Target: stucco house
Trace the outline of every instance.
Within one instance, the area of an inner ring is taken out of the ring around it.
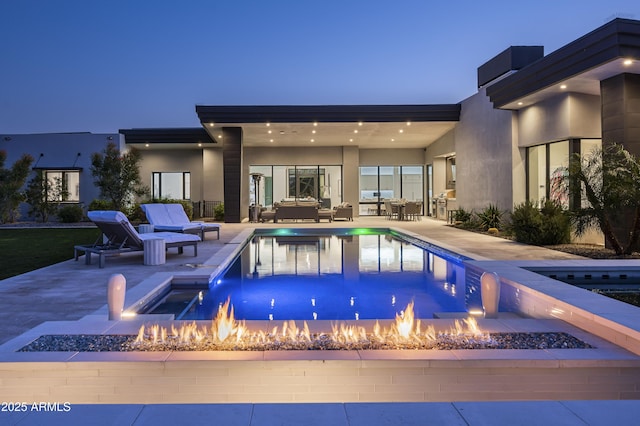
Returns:
[[[91,153],[102,151],[107,142],[115,142],[124,150],[134,146],[143,153],[141,175],[155,197],[224,202],[226,222],[240,222],[249,218],[249,206],[256,202],[266,207],[287,198],[314,197],[328,207],[344,202],[353,204],[355,216],[383,214],[385,197],[422,201],[424,215],[445,219],[449,209],[481,209],[492,203],[506,210],[527,199],[537,201],[552,196],[551,183],[557,170],[566,165],[570,153],[585,153],[604,143],[620,142],[633,154],[640,154],[640,20],[615,19],[546,56],[542,46],[512,46],[478,67],[477,93],[455,104],[433,105],[212,106],[199,104],[194,109],[203,127],[193,128],[122,129],[111,134],[0,135],[0,148],[9,152],[8,164],[27,152],[37,160],[35,167],[51,172],[72,174],[76,198],[70,201],[87,204],[98,195],[92,183],[89,165]],[[262,177],[256,186],[250,175],[259,173]]]

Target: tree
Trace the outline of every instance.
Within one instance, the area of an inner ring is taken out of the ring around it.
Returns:
[[[588,229],[599,228],[604,236],[608,247],[612,248],[618,255],[630,255],[637,244],[640,236],[640,161],[618,144],[611,144],[584,156],[575,153],[569,163],[569,171],[566,181],[568,188],[579,189],[581,196],[580,205],[575,205],[571,212],[571,219],[577,234],[582,236]],[[630,236],[627,240],[620,238],[622,234]],[[624,229],[624,232],[615,232],[616,227]]]
[[[9,170],[4,168],[7,156],[6,151],[0,151],[0,223],[14,222],[18,216],[18,208],[24,197],[20,191],[29,175],[31,166],[33,159],[30,155],[25,154],[18,160],[13,165]]]
[[[133,148],[127,153],[121,154],[115,143],[109,143],[106,147],[103,153],[96,153],[92,154],[92,164],[91,171],[94,178],[94,182],[101,192],[101,197],[112,203],[114,209],[122,211],[127,206],[133,202],[134,196],[142,196],[148,193],[148,189],[142,185],[142,183],[139,172],[139,163],[141,159],[141,155],[137,149]]]
[[[34,217],[38,218],[43,222],[48,222],[49,216],[57,214],[60,203],[68,197],[68,192],[61,177],[49,179],[43,170],[37,170],[36,175],[29,181],[25,194],[26,202],[31,205],[30,212]]]

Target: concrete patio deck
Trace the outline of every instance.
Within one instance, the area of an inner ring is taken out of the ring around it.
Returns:
[[[640,401],[559,401],[398,403],[252,404],[168,404],[164,405],[76,404],[69,413],[0,413],[0,423],[17,424],[85,424],[155,424],[174,423],[189,416],[206,420],[216,419],[226,424],[259,425],[284,424],[343,424],[347,425],[410,424],[533,424],[636,424],[640,409]],[[290,224],[245,224],[223,224],[220,240],[208,239],[198,247],[199,256],[169,254],[165,265],[143,266],[141,253],[108,259],[104,269],[71,260],[0,282],[0,345],[47,321],[75,321],[95,312],[106,304],[106,280],[112,273],[123,273],[127,278],[128,289],[132,289],[156,272],[190,271],[194,265],[204,263],[227,245],[240,233],[250,227],[289,227]],[[295,223],[294,227],[399,227],[426,237],[438,244],[481,260],[561,260],[580,259],[575,256],[451,228],[443,222],[426,218],[416,222],[401,222],[365,217],[352,222],[314,223]],[[609,348],[618,360],[633,359],[614,348]],[[640,392],[640,383],[630,383],[633,393]],[[589,360],[585,364],[585,373],[590,365],[598,365],[598,360]],[[0,379],[2,386],[11,386],[11,382]],[[602,362],[607,363],[606,350]]]

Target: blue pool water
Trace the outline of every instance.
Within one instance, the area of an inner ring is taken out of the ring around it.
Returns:
[[[305,235],[290,231],[276,230],[277,235],[266,233],[255,235],[223,275],[213,280],[208,289],[183,315],[183,319],[212,319],[221,304],[230,298],[237,319],[256,320],[315,320],[393,319],[413,300],[416,317],[431,318],[438,312],[465,312],[481,308],[480,293],[477,287],[466,286],[463,258],[452,253],[421,247],[425,242],[408,241],[394,233],[370,231],[358,233],[354,230],[339,232],[333,235]]]

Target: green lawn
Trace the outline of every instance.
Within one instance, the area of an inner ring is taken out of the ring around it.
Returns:
[[[100,235],[100,231],[97,229],[67,228],[43,229],[35,228],[31,229],[0,229],[0,280],[73,258],[73,246],[79,244],[92,244]]]

